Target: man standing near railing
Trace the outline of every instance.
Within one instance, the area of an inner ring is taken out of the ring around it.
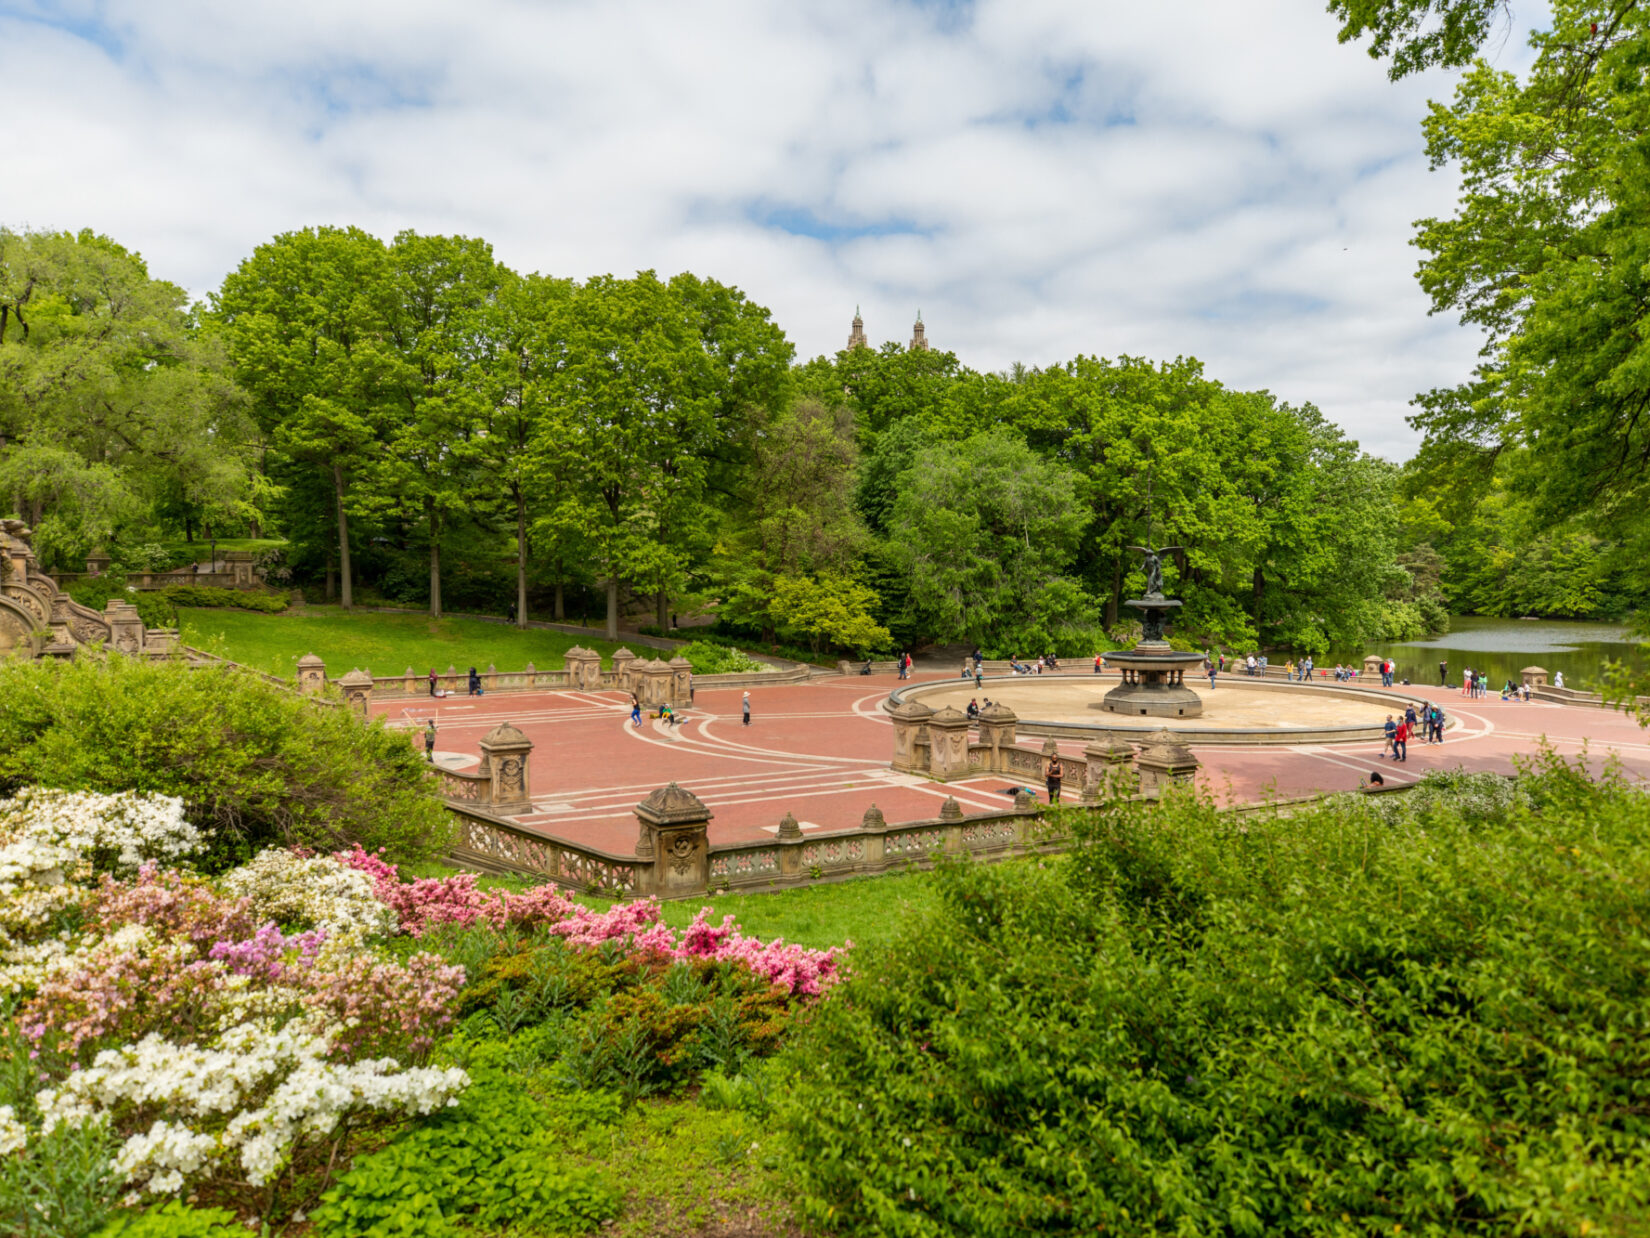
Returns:
[[[437,731],[435,719],[433,714],[427,722],[424,734],[424,739],[427,761],[433,763],[433,755],[435,747]]]

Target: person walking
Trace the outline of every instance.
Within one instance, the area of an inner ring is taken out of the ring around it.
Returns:
[[[1392,687],[1395,668],[1394,662],[1390,659],[1383,659],[1381,664],[1382,686],[1388,688]]]
[[[694,705],[695,699],[695,687],[693,673],[690,669],[687,676],[687,684],[689,695],[690,707]]]
[[[437,672],[435,668],[431,668],[428,676],[429,690],[429,694],[432,698],[437,697],[438,693],[437,682]]]
[[[749,727],[751,721],[751,711],[750,696],[748,690],[742,694],[742,725]]]
[[[1431,707],[1430,714],[1430,722],[1431,742],[1442,745],[1445,720],[1445,715],[1441,706],[1436,704]]]
[[[633,693],[632,698],[631,720],[634,727],[639,729],[642,725],[642,711],[639,697]]]
[[[1045,773],[1046,785],[1049,804],[1054,805],[1060,803],[1061,789],[1063,778],[1063,765],[1057,752],[1049,758]]]
[[[1094,674],[1098,675],[1102,673],[1103,669],[1104,661],[1102,654],[1096,653],[1094,660]]]
[[[1394,754],[1394,760],[1401,762],[1407,762],[1407,742],[1410,732],[1409,724],[1405,721],[1398,724],[1393,740]]]
[[[906,680],[908,675],[908,653],[902,651],[898,660],[898,679],[902,681]]]
[[[433,755],[436,741],[437,729],[435,720],[433,716],[427,722],[424,734],[424,742],[427,761],[433,763]]]
[[[1206,672],[1209,678],[1210,690],[1213,691],[1216,685],[1217,665],[1215,661],[1206,661]]]
[[[1419,724],[1419,718],[1413,703],[1406,706],[1404,714],[1406,725],[1412,735]]]
[[[1397,729],[1397,725],[1393,716],[1388,714],[1384,724],[1384,737],[1383,750],[1380,755],[1383,759],[1391,753],[1395,753],[1395,747],[1394,743]]]

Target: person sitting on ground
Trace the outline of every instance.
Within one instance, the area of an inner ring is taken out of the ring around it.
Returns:
[[[476,668],[473,665],[468,672],[468,695],[475,696],[483,694],[480,676]]]
[[[980,712],[980,708],[976,699],[971,699],[966,710],[967,717],[971,720],[978,719]]]
[[[1046,656],[1048,669],[1052,671],[1059,671],[1059,666],[1055,654],[1051,653]]]
[[[1370,787],[1384,786],[1384,779],[1379,771],[1371,771],[1365,781],[1365,786]]]
[[[860,672],[861,676],[871,676],[873,669],[872,659],[867,658]],[[903,671],[903,663],[902,668],[901,678],[905,677]]]

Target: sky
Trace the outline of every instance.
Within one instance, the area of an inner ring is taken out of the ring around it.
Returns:
[[[1480,345],[1476,334],[1430,308],[1414,279],[1413,221],[1451,212],[1456,186],[1451,171],[1428,171],[1419,127],[1429,99],[1448,100],[1454,75],[1440,71],[1394,84],[1361,47],[1340,44],[1323,0],[702,0],[698,2],[451,0],[0,0],[0,70],[9,110],[0,157],[0,224],[45,229],[96,229],[143,253],[151,272],[204,297],[258,244],[294,227],[352,224],[389,238],[402,229],[483,236],[510,267],[564,276],[688,271],[736,285],[773,312],[803,358],[842,349],[857,305],[872,343],[908,340],[919,309],[930,341],[980,371],[1058,363],[1077,355],[1201,358],[1211,378],[1320,408],[1372,452],[1402,461],[1419,442],[1404,420],[1415,393],[1466,379]],[[1487,51],[1504,68],[1524,63],[1524,29],[1542,14],[1526,3]]]

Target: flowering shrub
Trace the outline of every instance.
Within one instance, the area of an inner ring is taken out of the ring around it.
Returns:
[[[331,936],[359,939],[395,930],[397,920],[391,909],[378,897],[373,879],[331,857],[303,855],[271,848],[222,877],[222,886],[229,894],[248,898],[256,918],[324,930]]]
[[[469,1081],[459,1068],[401,1070],[392,1058],[340,1063],[329,1061],[338,1027],[313,1031],[254,1022],[237,1025],[207,1045],[177,1044],[152,1034],[135,1044],[100,1052],[90,1066],[36,1097],[46,1134],[62,1124],[108,1121],[125,1138],[115,1160],[129,1183],[151,1193],[177,1193],[188,1182],[224,1168],[255,1186],[265,1185],[288,1161],[297,1143],[330,1135],[349,1114],[360,1111],[405,1115],[428,1114],[454,1101]]]

